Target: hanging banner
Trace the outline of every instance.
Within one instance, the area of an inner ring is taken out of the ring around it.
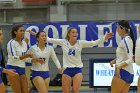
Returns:
[[[120,42],[120,41],[122,38],[118,35],[117,30],[117,23],[115,22],[53,22],[55,23],[47,22],[49,23],[37,24],[25,24],[24,26],[26,30],[31,30],[37,33],[39,31],[45,31],[48,35],[51,38],[55,38],[64,39],[66,35],[67,31],[67,29],[71,27],[75,27],[78,31],[78,39],[82,40],[86,40],[90,41],[93,40],[97,40],[99,38],[103,37],[106,33],[111,32],[115,33],[114,34],[114,37],[113,37],[106,42],[102,44],[98,45],[98,47],[117,47]],[[135,37],[135,39],[139,36],[138,33],[138,27],[140,23],[140,22],[135,22],[131,21],[129,22],[134,33]],[[35,36],[32,35],[28,32],[26,32],[25,35],[25,37],[29,39],[29,44],[30,46],[36,43],[36,39]]]

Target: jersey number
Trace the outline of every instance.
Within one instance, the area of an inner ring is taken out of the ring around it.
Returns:
[[[71,49],[69,49],[68,55],[72,55],[75,56],[75,50]]]
[[[22,56],[24,56],[26,52],[22,52]]]

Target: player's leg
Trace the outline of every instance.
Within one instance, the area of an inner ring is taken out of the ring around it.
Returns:
[[[5,88],[4,83],[0,82],[0,93],[5,93]]]
[[[76,74],[73,78],[73,82],[72,93],[79,93],[80,88],[81,84],[83,78],[82,73],[80,73]]]
[[[121,93],[128,93],[130,86],[130,84],[126,83],[124,87],[123,88],[123,89]]]
[[[20,80],[20,76],[18,74],[16,75],[13,77],[12,78],[9,74],[8,77],[8,79],[12,88],[13,92],[16,93],[21,93],[21,87]]]
[[[121,91],[122,91],[124,86],[126,83],[126,82],[119,78],[115,76],[114,76],[112,80],[111,87],[111,93],[121,93]]]
[[[63,93],[70,93],[70,90],[72,82],[72,78],[69,76],[65,74],[63,74],[62,77],[62,87]]]
[[[47,91],[45,82],[43,78],[39,76],[37,76],[33,78],[33,82],[35,86],[37,89],[38,93],[48,93],[48,91]]]
[[[45,81],[46,89],[48,92],[49,86],[50,78],[47,78],[43,81]]]
[[[137,89],[138,89],[137,93],[140,93],[140,75],[138,79]]]
[[[21,88],[22,91],[20,92],[24,93],[28,93],[28,83],[27,78],[25,74],[21,75],[20,76]]]

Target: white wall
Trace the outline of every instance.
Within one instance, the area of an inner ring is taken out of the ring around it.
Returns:
[[[140,3],[136,4],[132,3],[124,4],[125,3],[120,4],[116,4],[115,3],[111,4],[70,4],[68,7],[68,20],[71,21],[100,21],[117,20],[140,20],[140,11],[139,13],[140,7]]]
[[[123,3],[94,3],[96,2],[83,4],[85,3],[78,4],[70,3],[62,4],[60,1],[62,0],[57,0],[57,4],[55,5],[50,5],[47,3],[24,3],[20,0],[15,0],[17,1],[16,3],[6,4],[1,4],[0,2],[0,23],[4,23],[3,22],[7,23],[18,22],[23,22],[27,23],[32,22],[44,22],[53,21],[51,22],[58,21],[56,22],[65,21],[101,21],[120,20],[139,20],[140,18],[140,11],[139,13],[140,7],[140,3],[135,2]],[[4,16],[5,14],[6,16],[6,17]],[[29,18],[31,17],[32,19]]]

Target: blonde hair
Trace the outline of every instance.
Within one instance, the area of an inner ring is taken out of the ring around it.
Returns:
[[[73,29],[77,29],[73,27],[69,27],[71,28],[68,28],[67,33],[65,39],[69,40],[69,36],[68,35],[72,30]]]

